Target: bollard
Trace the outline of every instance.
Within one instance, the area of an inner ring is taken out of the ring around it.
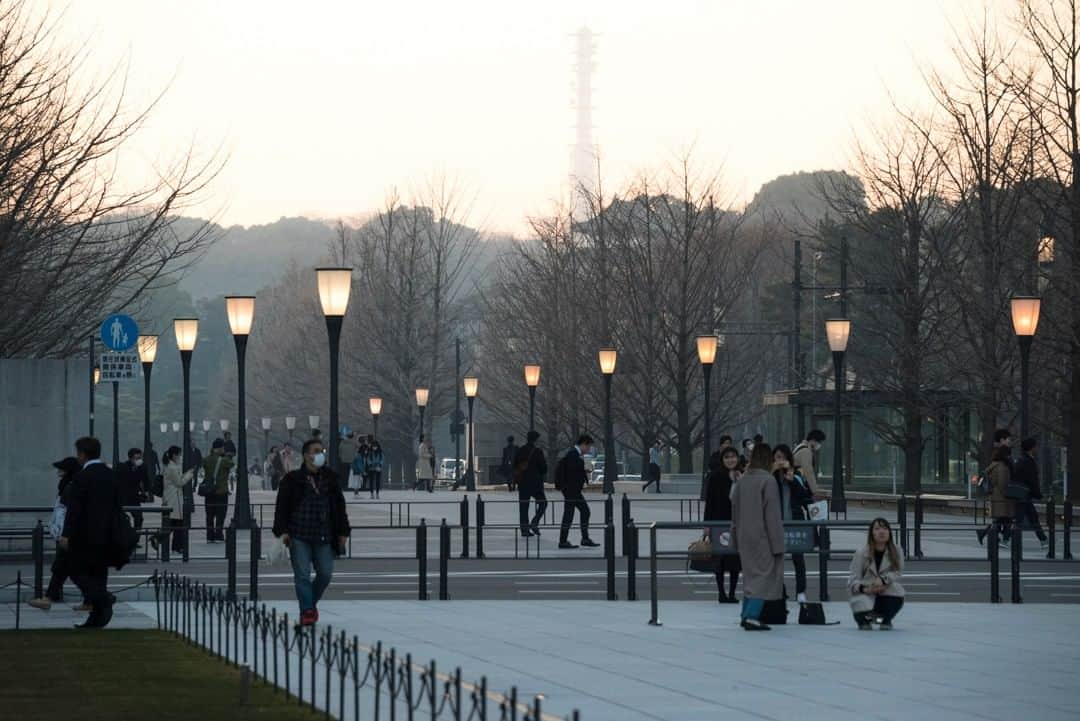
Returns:
[[[627,600],[632,601],[637,601],[636,590],[636,569],[638,532],[631,518],[624,527],[624,546],[628,545],[626,556],[627,560]]]
[[[1066,560],[1072,560],[1071,543],[1071,533],[1073,517],[1073,504],[1071,500],[1066,500],[1063,507],[1064,511],[1063,528],[1063,558]]]
[[[469,513],[468,498],[465,494],[460,503],[460,522],[462,534],[462,547],[461,558],[469,559]]]
[[[907,504],[907,500],[905,495],[901,495],[897,501],[897,509],[900,543],[905,561],[910,558],[908,547]]]
[[[170,535],[168,530],[171,526],[170,509],[167,508],[162,510],[161,523],[161,530],[158,536],[158,540],[161,557],[162,562],[166,563],[170,561],[170,547],[171,549]]]
[[[658,619],[658,595],[657,550],[657,536],[655,522],[650,527],[650,608],[651,614],[649,625],[658,626],[662,625]]]
[[[627,534],[627,530],[631,524],[631,503],[629,498],[626,493],[622,494],[621,507],[622,521],[621,526],[623,530],[622,545],[622,552],[624,556],[628,556],[630,544]]]
[[[615,539],[614,526],[609,522],[604,529],[604,554],[606,562],[607,592],[607,600],[612,601],[617,600],[617,596],[615,588]]]
[[[1046,519],[1048,538],[1048,549],[1047,558],[1053,560],[1056,555],[1056,541],[1055,534],[1056,516],[1054,500],[1051,496],[1046,503]]]
[[[233,602],[236,598],[237,575],[236,528],[234,524],[231,524],[225,528],[227,568],[227,599]]]
[[[485,558],[483,547],[483,529],[485,522],[485,504],[480,495],[477,495],[476,502],[476,558],[481,559]]]
[[[447,577],[448,569],[448,560],[450,553],[450,530],[446,523],[446,519],[444,518],[440,527],[439,572],[439,600],[448,600],[448,581]]]
[[[1022,603],[1020,584],[1020,567],[1022,559],[1022,529],[1020,524],[1014,524],[1011,542],[1010,576],[1011,592],[1011,600],[1013,604],[1017,604]]]
[[[34,564],[34,598],[44,598],[44,528],[40,520],[38,520],[32,532],[32,549]]]
[[[916,558],[923,558],[921,544],[924,506],[924,502],[921,493],[915,497],[914,520],[914,553]]]
[[[999,548],[998,527],[996,522],[990,525],[987,537],[987,549],[990,565],[991,603],[1000,603],[1001,600],[999,592],[1000,588],[999,583]]]
[[[608,493],[604,501],[604,511],[605,525],[613,525],[613,495]]]
[[[250,546],[249,589],[248,596],[250,601],[258,601],[258,585],[259,565],[261,558],[261,529],[253,520],[250,531]],[[334,539],[335,544],[338,539]]]
[[[824,603],[830,600],[828,584],[828,564],[831,546],[831,541],[829,527],[824,524],[819,530],[819,550],[818,554],[819,566],[819,601]]]
[[[427,528],[425,519],[422,518],[416,529],[416,541],[418,564],[418,600],[428,600],[427,583]]]

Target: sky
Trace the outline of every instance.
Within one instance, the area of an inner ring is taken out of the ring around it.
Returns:
[[[225,224],[259,224],[294,215],[325,218],[354,217],[375,210],[393,187],[406,195],[440,177],[452,179],[470,205],[472,223],[491,231],[524,232],[527,216],[548,213],[567,191],[574,131],[574,31],[585,25],[597,34],[592,121],[604,177],[613,188],[644,172],[659,172],[689,153],[702,171],[720,172],[733,204],[746,203],[764,181],[800,170],[849,167],[854,135],[892,118],[891,105],[929,106],[923,73],[930,68],[951,69],[955,32],[982,17],[982,0],[653,0],[516,2],[457,0],[286,0],[31,0],[38,10],[57,13],[63,42],[86,49],[85,78],[98,77],[118,66],[126,75],[127,102],[133,110],[165,93],[149,120],[117,162],[121,179],[138,184],[191,148],[202,158],[221,152],[228,163],[192,214],[213,215]],[[1012,5],[989,0],[992,14]]]

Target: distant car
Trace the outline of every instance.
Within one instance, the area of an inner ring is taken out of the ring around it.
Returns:
[[[466,461],[463,459],[457,459],[457,468],[455,473],[455,462],[453,458],[443,458],[440,464],[437,477],[440,479],[453,480],[464,475],[466,467]]]
[[[597,454],[592,461],[592,469],[590,479],[590,483],[601,484],[604,480],[605,454]],[[625,468],[623,463],[616,461],[616,470],[617,478],[625,475]]]

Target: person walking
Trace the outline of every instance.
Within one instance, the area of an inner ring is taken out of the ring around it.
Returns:
[[[651,484],[656,483],[656,493],[661,493],[660,483],[661,473],[661,453],[662,445],[660,439],[656,439],[655,443],[649,450],[649,460],[647,470],[646,482],[643,486],[642,491],[644,492]]]
[[[519,449],[514,460],[515,483],[519,498],[519,516],[520,532],[523,537],[540,536],[539,522],[548,507],[544,489],[544,481],[548,470],[545,455],[537,444],[541,434],[531,430],[527,434],[527,443]],[[535,514],[530,521],[529,512],[529,499],[535,499],[537,504]]]
[[[355,441],[355,435],[353,431],[347,427],[343,427],[338,444],[338,469],[336,469],[339,479],[343,479],[344,483],[348,483],[350,476],[352,465],[357,453],[357,445]]]
[[[363,436],[359,444],[354,466],[354,471],[358,473],[360,477],[360,481],[356,493],[367,491],[370,487],[370,479],[367,464],[371,451],[371,436]]]
[[[556,469],[556,480],[564,499],[564,505],[560,529],[559,549],[573,549],[579,547],[569,542],[568,537],[576,509],[580,515],[581,547],[596,547],[601,545],[590,539],[588,526],[591,514],[588,505],[583,496],[583,490],[589,479],[585,468],[584,457],[591,452],[594,441],[587,433],[578,438],[575,446],[571,448],[559,463],[561,467]]]
[[[369,478],[369,487],[370,497],[375,499],[379,498],[381,487],[381,481],[384,462],[384,457],[380,442],[376,439],[372,439],[365,465]]]
[[[905,593],[901,581],[903,563],[902,556],[894,543],[888,520],[876,517],[869,526],[867,543],[857,550],[852,559],[849,570],[848,586],[851,594],[850,603],[854,618],[860,630],[872,630],[872,623],[876,621],[882,630],[892,630],[892,619],[897,615],[903,606]]]
[[[513,435],[507,437],[507,445],[503,448],[500,468],[508,487],[508,491],[513,492],[515,489],[515,484],[513,470],[514,459],[518,451],[518,447],[515,442],[515,439]]]
[[[172,508],[169,523],[170,529],[163,532],[163,541],[169,544],[171,535],[171,551],[182,554],[186,544],[187,532],[183,511],[185,500],[184,492],[194,473],[194,468],[184,472],[182,468],[181,447],[173,445],[168,448],[163,457],[163,484],[162,505]]]
[[[142,502],[145,474],[142,452],[140,448],[130,448],[127,453],[127,460],[121,463],[116,470],[121,505],[127,507],[139,506]],[[130,511],[133,525],[137,532],[143,526],[143,514],[138,511]]]
[[[101,461],[101,442],[93,437],[81,437],[75,443],[76,459],[81,468],[72,481],[63,529],[58,545],[61,550],[68,552],[71,576],[91,606],[89,618],[77,628],[101,628],[108,624],[113,614],[113,598],[107,590],[108,566],[112,553],[114,521],[120,506],[120,496],[115,472]]]
[[[768,626],[759,620],[766,601],[782,599],[783,589],[783,559],[785,546],[781,502],[776,481],[771,472],[773,461],[772,449],[767,443],[754,443],[748,469],[735,485],[731,495],[732,507],[733,541],[742,565],[743,578],[742,627],[749,631],[770,630]]]
[[[711,454],[706,489],[704,521],[732,521],[732,510],[731,493],[738,476],[739,455],[736,449],[730,446]],[[735,593],[741,568],[738,554],[719,554],[713,557],[719,603],[736,603]],[[730,580],[725,591],[725,576],[729,576]],[[718,535],[708,529],[707,534],[711,537]]]
[[[151,442],[147,447],[143,454],[145,476],[143,481],[144,495],[144,500],[151,502],[158,492],[162,487],[162,469],[160,464],[159,457]]]
[[[986,471],[990,478],[992,490],[991,495],[991,515],[994,520],[984,528],[978,529],[977,534],[980,545],[984,543],[986,536],[992,526],[997,526],[999,541],[1003,546],[1010,538],[1011,523],[1016,514],[1014,503],[1006,495],[1006,491],[1011,479],[1011,447],[1006,445],[998,445],[993,451],[991,464]]]
[[[783,520],[803,521],[808,518],[808,509],[813,497],[807,483],[796,466],[792,451],[786,444],[778,444],[774,449],[774,457],[773,475],[777,482],[782,504]],[[797,599],[797,603],[806,603],[807,578],[805,558],[803,553],[792,553],[791,558],[795,573]],[[787,598],[786,585],[784,597]]]
[[[42,597],[32,599],[27,603],[32,607],[49,611],[53,603],[63,602],[63,586],[71,574],[70,553],[58,547],[50,570],[51,574],[47,589]],[[61,514],[65,514],[70,500],[70,490],[75,476],[81,467],[75,457],[68,457],[52,464],[58,471],[57,508]],[[58,540],[63,527],[60,518],[54,510],[54,518],[49,530],[54,535],[54,541]],[[82,605],[75,610],[90,610],[89,604],[84,596]]]
[[[229,490],[229,478],[233,465],[232,459],[225,455],[225,444],[223,439],[219,438],[213,442],[211,453],[203,462],[204,483],[209,485],[211,492],[204,495],[204,504],[206,515],[207,542],[224,541],[224,524],[227,513]]]
[[[799,469],[800,474],[813,499],[821,498],[816,473],[815,460],[826,439],[826,435],[821,429],[813,429],[807,433],[805,440],[796,445],[793,454],[793,466]]]
[[[326,456],[322,442],[313,439],[305,442],[302,449],[303,465],[283,478],[277,494],[272,532],[289,548],[294,578],[295,591],[300,609],[300,625],[308,626],[318,622],[317,605],[331,582],[335,555],[343,555],[351,530],[347,516],[344,496],[337,474],[326,466]],[[315,580],[312,584],[311,571],[314,565]]]
[[[421,434],[418,452],[418,458],[416,468],[417,483],[414,490],[418,490],[422,489],[433,493],[435,462],[435,453],[429,439]]]
[[[1042,499],[1042,494],[1037,457],[1038,447],[1038,440],[1033,437],[1022,440],[1021,445],[1021,456],[1013,466],[1013,481],[1027,487],[1027,497],[1024,501],[1014,499],[1015,513],[1014,523],[1017,530],[1026,527],[1033,528],[1041,544],[1045,548],[1048,544],[1048,538],[1041,524],[1033,501]]]

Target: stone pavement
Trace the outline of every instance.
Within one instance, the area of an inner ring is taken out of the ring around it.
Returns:
[[[601,601],[487,602],[328,601],[320,605],[322,622],[370,643],[380,640],[421,663],[434,658],[444,671],[459,665],[468,681],[486,674],[491,690],[502,690],[516,684],[522,698],[543,693],[545,712],[563,717],[578,708],[584,721],[686,721],[762,719],[773,721],[1012,721],[1019,719],[1066,721],[1080,715],[1080,688],[1075,681],[1075,669],[1080,667],[1080,621],[1069,606],[913,603],[903,610],[893,632],[856,630],[844,603],[827,604],[827,614],[842,625],[829,627],[780,626],[767,633],[750,634],[737,627],[737,608],[701,602],[671,602],[660,605],[661,627],[648,626],[648,603],[606,603]],[[153,603],[121,604],[113,626],[144,626],[154,615]],[[295,603],[274,602],[277,609],[295,614]]]

